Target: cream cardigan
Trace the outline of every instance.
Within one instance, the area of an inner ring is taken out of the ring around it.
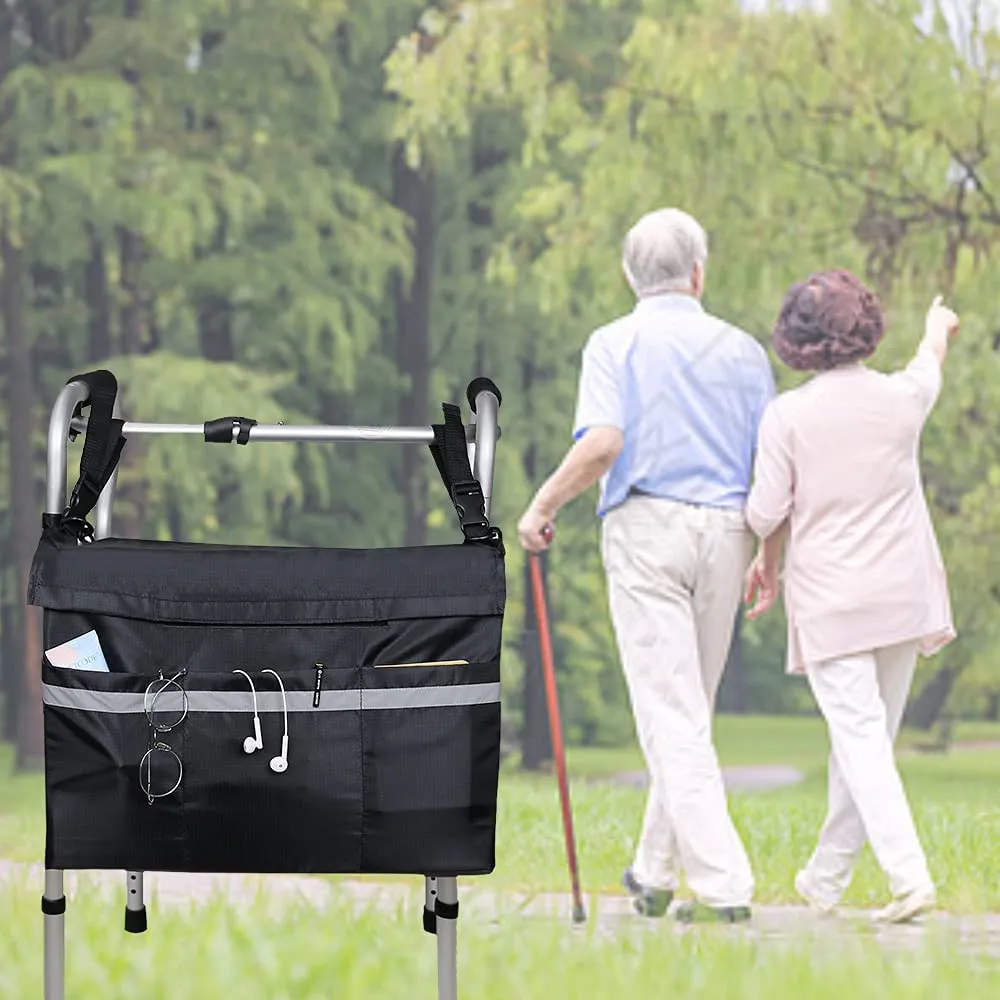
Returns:
[[[778,396],[766,409],[760,426],[754,481],[746,506],[747,521],[758,537],[765,538],[791,518],[784,574],[784,597],[789,626],[787,670],[804,674],[805,665],[916,639],[923,655],[931,655],[955,637],[945,570],[924,496],[918,461],[920,433],[941,389],[941,366],[933,353],[923,346],[905,369],[886,376],[859,364],[821,373],[801,387]]]

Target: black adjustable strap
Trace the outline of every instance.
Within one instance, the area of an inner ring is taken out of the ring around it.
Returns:
[[[499,532],[491,526],[485,512],[485,499],[481,485],[474,477],[469,461],[465,429],[458,405],[444,403],[444,421],[443,425],[433,425],[434,441],[430,446],[436,465],[458,515],[460,525],[466,540],[474,542],[495,541],[499,538]]]
[[[99,370],[72,377],[67,383],[82,382],[88,386],[90,408],[80,466],[79,478],[72,491],[69,503],[60,520],[63,527],[69,530],[80,540],[92,540],[94,531],[87,519],[116,468],[126,440],[122,434],[123,421],[112,417],[117,393],[117,380],[109,370]]]

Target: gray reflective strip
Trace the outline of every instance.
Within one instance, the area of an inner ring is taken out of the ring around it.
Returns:
[[[322,691],[318,709],[313,707],[313,691],[288,692],[288,712],[376,710],[466,706],[500,702],[501,688],[499,683],[480,684],[413,688]],[[143,695],[129,692],[106,692],[45,684],[43,688],[43,703],[51,707],[117,714],[143,714],[148,701]],[[189,712],[253,713],[253,699],[249,693],[233,692],[193,691],[188,693]],[[175,691],[165,691],[155,699],[156,711],[165,713],[178,712],[183,708],[182,696]],[[280,692],[257,692],[257,706],[260,713],[280,712],[284,709]]]
[[[288,712],[323,711],[358,711],[361,707],[361,692],[352,690],[342,690],[322,691],[318,709],[313,706],[314,695],[312,690],[287,692]],[[188,694],[190,711],[223,713],[236,712],[252,713],[255,704],[249,691],[237,693],[229,692],[193,691]],[[283,711],[282,693],[273,691],[257,692],[257,706],[260,713],[279,713]]]
[[[500,701],[500,683],[482,683],[478,684],[415,688],[375,689],[363,691],[363,709],[405,709],[412,708],[464,706],[495,703]]]
[[[142,694],[114,692],[106,692],[69,688],[43,684],[42,703],[53,707],[122,714],[142,714],[144,710],[144,698]],[[164,710],[169,712],[168,703],[164,694],[157,702],[158,709],[162,700]]]

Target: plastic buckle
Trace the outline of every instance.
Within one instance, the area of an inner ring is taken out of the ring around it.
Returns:
[[[88,499],[95,503],[100,494],[100,490],[94,488],[92,477],[87,472],[83,472],[71,491],[67,512],[80,504],[82,494],[85,488],[88,494]]]
[[[485,514],[485,500],[481,485],[475,480],[456,482],[452,488],[453,503],[458,514],[461,528],[466,538],[473,541],[485,541],[491,537],[491,526]]]
[[[95,528],[83,517],[69,514],[70,507],[66,509],[60,523],[63,528],[68,530],[80,543],[92,543],[95,539]]]

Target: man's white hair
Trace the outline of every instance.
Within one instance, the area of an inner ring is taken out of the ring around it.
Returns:
[[[691,290],[693,271],[696,265],[705,266],[708,254],[707,236],[701,225],[690,215],[676,208],[664,208],[647,213],[634,224],[624,239],[622,258],[623,271],[636,296],[640,298],[671,292],[686,292]]]

